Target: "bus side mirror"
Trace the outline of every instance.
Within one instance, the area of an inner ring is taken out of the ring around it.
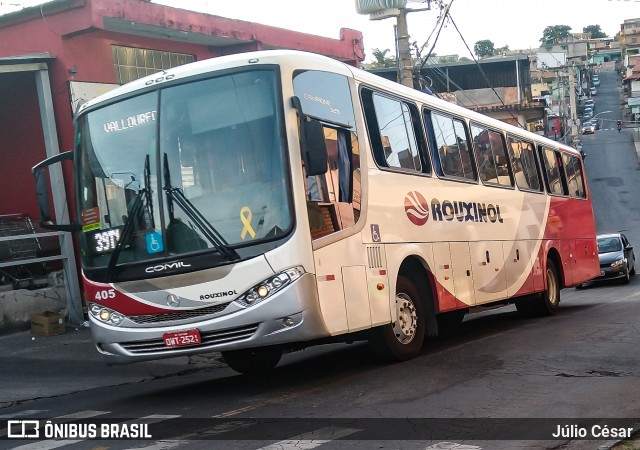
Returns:
[[[49,200],[51,196],[51,187],[49,181],[49,176],[50,166],[67,160],[72,162],[74,157],[73,151],[68,151],[49,157],[32,168],[36,190],[37,201],[40,213],[40,226],[47,229],[62,231],[77,231],[81,228],[77,223],[59,224],[53,224]]]
[[[323,126],[320,121],[312,119],[307,121],[302,121],[302,132],[304,136],[302,144],[302,152],[306,170],[306,176],[312,176],[321,175],[327,173],[328,163],[328,156]]]
[[[298,121],[300,128],[300,134],[299,138],[300,142],[301,155],[305,166],[306,176],[315,176],[325,174],[328,169],[328,156],[322,123],[315,119],[310,118],[304,114],[300,100],[296,95],[291,98],[292,104],[298,115]]]

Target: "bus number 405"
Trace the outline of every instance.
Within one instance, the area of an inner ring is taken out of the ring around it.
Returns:
[[[104,300],[113,299],[116,297],[115,290],[113,289],[110,289],[106,290],[101,290],[96,292],[94,299],[97,300]]]

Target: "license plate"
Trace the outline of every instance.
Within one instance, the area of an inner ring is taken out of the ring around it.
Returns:
[[[201,343],[200,332],[196,329],[192,329],[171,333],[167,333],[163,335],[163,339],[166,347],[177,347],[184,346],[193,345]]]

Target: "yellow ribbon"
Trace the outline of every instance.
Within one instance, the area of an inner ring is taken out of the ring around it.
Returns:
[[[244,226],[240,237],[244,240],[248,232],[253,239],[256,233],[251,226],[252,214],[251,210],[247,205],[240,210],[240,219]]]

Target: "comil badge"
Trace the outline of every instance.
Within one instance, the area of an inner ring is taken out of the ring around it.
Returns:
[[[424,197],[418,191],[411,191],[406,195],[404,203],[405,212],[409,220],[414,224],[420,226],[424,225],[429,220],[429,207]]]

